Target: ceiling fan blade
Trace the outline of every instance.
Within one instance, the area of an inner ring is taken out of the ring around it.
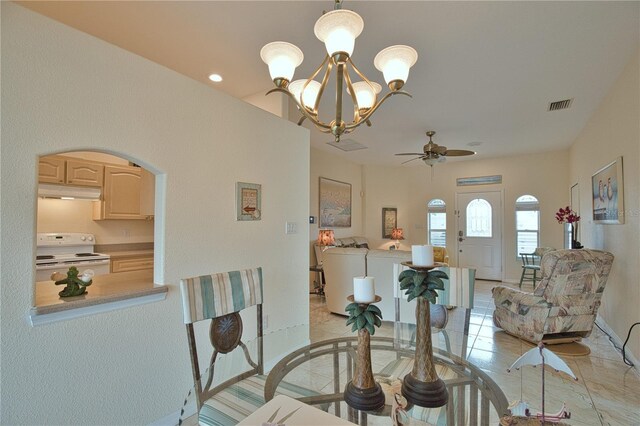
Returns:
[[[457,150],[453,149],[455,150],[446,150],[443,154],[443,155],[450,156],[465,156],[477,154],[473,151],[465,150]]]
[[[395,155],[399,156],[402,155],[413,155],[422,156],[425,154],[423,153],[396,153]]]
[[[425,157],[423,156],[421,157],[417,157],[403,162],[400,164],[405,164],[412,161],[419,159],[423,159]]]

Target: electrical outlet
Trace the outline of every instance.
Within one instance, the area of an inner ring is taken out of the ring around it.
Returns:
[[[263,326],[265,330],[269,328],[269,315],[267,314],[266,313],[263,317]]]
[[[286,228],[285,233],[288,234],[296,234],[297,232],[297,222],[286,222]]]

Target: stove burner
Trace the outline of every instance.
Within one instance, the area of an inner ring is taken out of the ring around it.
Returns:
[[[41,260],[54,259],[54,256],[52,255],[37,255],[36,258],[36,260]]]
[[[98,254],[94,253],[78,253],[74,255],[77,257],[85,257],[94,256],[98,256]]]

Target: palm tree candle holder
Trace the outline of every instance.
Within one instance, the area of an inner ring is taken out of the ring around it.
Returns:
[[[449,278],[444,271],[431,271],[439,265],[425,266],[414,265],[409,261],[402,264],[412,269],[403,271],[399,277],[400,287],[408,297],[408,302],[417,298],[416,317],[416,345],[414,365],[412,371],[404,377],[401,392],[408,402],[419,406],[432,408],[444,406],[448,401],[448,392],[442,379],[438,377],[433,360],[433,354],[430,324],[430,303],[435,303],[437,295],[436,290],[444,290],[444,284],[442,280]]]
[[[375,334],[375,328],[381,325],[382,314],[379,308],[371,303],[377,303],[382,300],[380,296],[375,295],[374,301],[369,303],[358,302],[354,301],[354,296],[350,295],[347,299],[351,302],[345,309],[349,314],[346,325],[352,324],[352,331],[358,331],[358,340],[356,364],[353,378],[347,385],[344,392],[344,400],[349,406],[359,410],[368,411],[376,411],[383,407],[385,402],[385,396],[380,385],[374,379],[371,365],[370,336]]]

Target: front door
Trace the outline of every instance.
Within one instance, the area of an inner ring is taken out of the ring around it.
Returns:
[[[456,197],[457,225],[457,233],[458,267],[476,268],[476,278],[490,280],[502,280],[502,222],[501,218],[502,206],[502,197],[501,192],[495,192],[471,193],[458,193]]]

